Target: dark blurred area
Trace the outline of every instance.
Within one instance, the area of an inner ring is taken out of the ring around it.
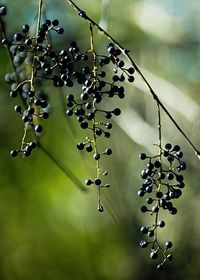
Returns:
[[[98,192],[92,188],[87,192],[81,191],[50,157],[40,149],[36,149],[30,157],[24,158],[20,156],[12,158],[9,151],[20,146],[23,135],[23,125],[20,118],[13,109],[19,100],[9,98],[10,87],[5,81],[5,74],[12,72],[7,50],[0,44],[0,50],[0,272],[0,279],[39,280],[64,279],[135,280],[168,279],[172,280],[187,279],[195,280],[200,279],[200,227],[199,223],[200,207],[199,174],[200,170],[199,161],[192,149],[166,115],[162,113],[162,122],[163,142],[178,144],[182,147],[188,167],[185,173],[186,183],[182,196],[176,203],[178,214],[174,216],[162,214],[167,226],[159,232],[161,241],[172,240],[174,245],[173,252],[174,260],[168,263],[163,272],[156,272],[156,261],[149,259],[149,250],[140,248],[139,243],[142,238],[139,228],[151,218],[139,211],[142,200],[137,194],[141,184],[140,174],[144,166],[137,156],[142,152],[153,155],[158,138],[157,125],[157,108],[145,85],[137,75],[135,83],[126,85],[126,100],[117,100],[116,105],[122,109],[122,115],[114,120],[112,136],[108,142],[114,154],[104,162],[109,172],[109,178],[112,188],[103,190],[102,196],[105,212],[99,213],[96,209]],[[130,50],[131,55],[141,69],[161,100],[196,146],[200,148],[199,140],[200,134],[200,99],[199,95],[200,81],[200,39],[199,35],[200,23],[200,2],[196,0],[128,0],[124,1],[116,0],[75,1],[93,19],[126,48]],[[42,86],[44,92],[48,95],[50,106],[50,118],[44,122],[44,132],[39,139],[42,144],[61,164],[70,168],[83,184],[88,175],[94,173],[94,162],[88,154],[76,150],[76,143],[84,137],[75,121],[66,119],[60,97],[66,98],[69,89],[56,89],[47,81]],[[67,1],[59,1],[45,0],[42,19],[59,19],[61,25],[65,30],[64,36],[53,35],[51,39],[55,49],[65,48],[74,39],[83,50],[89,48],[89,33],[88,24],[76,14]],[[37,19],[38,1],[14,0],[1,0],[0,5],[7,5],[7,15],[3,18],[8,38],[12,38],[13,34],[21,30],[22,24],[29,24],[34,30]],[[99,53],[105,53],[108,40],[96,31],[95,36],[96,48]]]

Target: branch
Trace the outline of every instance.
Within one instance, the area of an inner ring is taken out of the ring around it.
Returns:
[[[67,1],[74,9],[78,14],[78,15],[97,28],[97,30],[107,37],[107,39],[111,41],[115,46],[121,50],[124,55],[135,69],[135,70],[139,75],[140,76],[147,87],[154,100],[156,101],[166,114],[173,123],[178,130],[183,136],[187,141],[189,144],[193,149],[199,160],[200,158],[200,152],[195,146],[190,139],[183,130],[160,100],[158,96],[153,89],[150,84],[145,77],[129,53],[130,52],[129,50],[125,48],[119,43],[108,33],[94,21],[82,10],[71,0],[67,0]]]
[[[82,191],[83,191],[85,192],[89,190],[84,186],[76,175],[72,172],[70,168],[63,164],[57,156],[51,152],[46,148],[45,148],[38,140],[37,145],[44,154],[60,169],[74,184],[76,186]]]

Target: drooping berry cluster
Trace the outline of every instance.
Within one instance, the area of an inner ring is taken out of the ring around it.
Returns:
[[[40,135],[43,130],[43,127],[40,123],[40,118],[45,120],[49,118],[49,112],[48,108],[47,95],[42,93],[38,90],[37,85],[41,79],[51,79],[55,86],[61,86],[58,81],[57,76],[52,72],[57,72],[57,68],[61,68],[63,64],[64,54],[58,54],[53,50],[48,38],[50,31],[56,32],[59,34],[63,34],[64,30],[62,27],[57,27],[60,22],[56,19],[52,21],[47,20],[40,26],[35,35],[31,34],[30,28],[28,24],[23,25],[21,32],[14,34],[13,39],[11,42],[4,38],[2,42],[8,49],[13,58],[13,67],[15,71],[11,73],[7,73],[5,76],[5,81],[11,85],[10,97],[13,98],[20,96],[24,106],[18,105],[14,106],[15,111],[20,114],[25,127],[25,132],[20,149],[12,150],[10,154],[14,157],[21,152],[26,156],[30,155],[33,149],[37,146],[35,138]],[[31,129],[34,133],[35,137],[29,141],[26,139],[28,129]]]
[[[180,173],[186,169],[186,163],[182,160],[183,154],[178,145],[173,146],[168,142],[163,149],[160,147],[160,153],[157,155],[152,157],[148,156],[144,153],[140,153],[140,160],[148,160],[147,166],[141,173],[141,177],[144,181],[141,188],[138,192],[138,196],[141,197],[147,196],[146,201],[146,205],[141,206],[140,210],[144,213],[149,213],[153,218],[153,224],[142,226],[140,231],[144,235],[148,237],[140,242],[140,246],[143,248],[150,247],[150,259],[159,259],[160,263],[156,266],[158,270],[163,270],[166,261],[171,261],[173,258],[172,254],[168,252],[172,245],[172,241],[167,241],[163,247],[158,240],[158,233],[161,228],[165,227],[165,221],[159,219],[159,214],[163,209],[173,215],[177,214],[177,209],[174,205],[173,201],[179,198],[182,194],[182,190],[185,186],[184,181],[184,176]]]
[[[97,139],[104,136],[104,140],[111,137],[110,131],[112,128],[112,124],[109,120],[114,116],[118,116],[122,113],[118,107],[110,110],[103,108],[105,98],[110,98],[117,97],[121,99],[125,97],[125,91],[124,86],[120,84],[124,82],[126,77],[130,83],[134,81],[134,68],[125,68],[125,63],[120,58],[121,51],[115,47],[111,42],[107,47],[108,55],[99,55],[92,49],[85,53],[84,57],[88,57],[88,62],[82,66],[81,72],[76,72],[75,74],[78,82],[81,86],[79,93],[71,93],[67,95],[67,105],[68,109],[65,114],[70,117],[75,115],[81,129],[89,131],[89,135],[87,135],[86,140],[77,144],[77,150],[85,150],[90,153],[93,152],[93,158],[96,162],[96,179],[87,179],[84,183],[88,186],[94,184],[99,189],[99,198],[98,209],[101,213],[104,210],[100,200],[100,189],[103,187],[110,187],[110,185],[103,182],[102,174],[104,177],[109,173],[100,167],[100,160],[104,155],[108,156],[112,154],[112,150],[108,147],[103,151],[99,151],[97,145]],[[114,73],[110,79],[109,77],[109,72],[107,65],[112,64],[114,65]],[[79,49],[73,41],[73,48],[80,57]]]

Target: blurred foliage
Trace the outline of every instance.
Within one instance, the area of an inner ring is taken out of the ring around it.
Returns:
[[[142,121],[155,129],[155,137],[152,141],[152,147],[149,147],[149,140],[138,132],[139,137],[143,138],[142,147],[116,123],[110,143],[113,148],[113,156],[105,163],[110,171],[111,189],[104,191],[103,200],[106,209],[103,214],[96,212],[97,193],[93,190],[85,193],[80,191],[60,169],[39,149],[29,158],[11,158],[9,154],[10,150],[20,145],[23,129],[22,123],[13,110],[16,101],[9,98],[9,88],[4,81],[5,72],[12,71],[5,49],[0,45],[0,192],[0,279],[38,280],[63,279],[117,279],[121,280],[154,279],[200,279],[199,255],[200,245],[200,228],[198,220],[200,213],[199,162],[191,149],[170,121],[163,115],[163,133],[167,141],[180,144],[185,152],[188,168],[186,177],[187,185],[182,198],[177,202],[178,216],[166,218],[167,227],[161,232],[163,239],[174,239],[174,261],[161,273],[156,273],[153,261],[148,260],[147,253],[138,246],[140,237],[139,229],[146,218],[138,211],[142,200],[136,196],[141,182],[139,173],[143,167],[137,156],[141,151],[154,152],[153,144],[157,141],[157,132],[156,107],[149,94],[127,85],[127,97],[124,104],[119,104],[125,114],[128,107],[139,115]],[[199,14],[200,2],[193,0],[189,1],[165,0],[128,0],[124,1],[114,0],[77,1],[75,2],[96,21],[101,23],[116,40],[129,49],[138,64],[178,88],[195,102],[196,106],[200,105],[199,93],[200,39],[198,34],[200,26]],[[53,89],[50,84],[45,84],[44,89],[49,95],[52,108],[50,119],[46,122],[45,131],[41,138],[41,143],[74,172],[82,182],[94,171],[93,161],[75,149],[76,143],[80,137],[76,123],[67,121],[63,114],[60,96],[67,93]],[[83,49],[89,47],[89,33],[87,24],[76,14],[66,1],[58,1],[46,0],[44,12],[47,19],[59,18],[61,24],[66,29],[64,38],[56,36],[51,39],[56,47],[66,46],[71,40],[76,40]],[[5,4],[9,11],[5,19],[7,33],[10,38],[26,22],[34,27],[37,15],[37,1],[17,0],[2,0],[0,4]],[[199,113],[190,121],[173,108],[168,108],[197,146],[199,145],[200,128]],[[107,40],[102,35],[96,34],[96,46],[102,52],[106,49]],[[181,107],[181,101],[174,96],[174,104]],[[128,123],[130,132],[134,124],[134,119],[130,119]],[[75,141],[71,127],[76,134]],[[153,84],[155,91],[157,85]]]

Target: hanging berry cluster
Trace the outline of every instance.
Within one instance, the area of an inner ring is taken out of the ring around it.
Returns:
[[[3,45],[8,48],[13,60],[12,61],[14,72],[5,74],[5,79],[7,83],[11,84],[10,98],[15,98],[19,95],[22,101],[25,109],[22,109],[22,105],[15,105],[14,110],[21,115],[22,122],[24,123],[25,131],[20,149],[11,150],[11,155],[15,157],[21,152],[25,156],[29,156],[34,148],[37,146],[36,141],[36,137],[40,135],[43,130],[43,127],[40,123],[40,118],[45,120],[49,118],[47,96],[40,93],[37,89],[37,83],[42,79],[52,79],[54,86],[62,86],[62,82],[53,73],[55,72],[63,66],[62,60],[64,59],[64,55],[61,52],[58,56],[52,48],[48,40],[49,33],[53,31],[63,35],[64,29],[61,27],[57,27],[60,22],[56,19],[52,21],[48,20],[40,26],[40,24],[35,36],[31,36],[30,28],[28,24],[23,25],[21,32],[14,34],[13,39],[11,42],[4,38],[2,41]],[[34,132],[35,137],[29,141],[27,139],[27,133],[28,129]]]
[[[134,67],[126,68],[124,62],[120,57],[121,51],[111,43],[107,45],[107,55],[98,55],[95,50],[94,45],[92,25],[90,26],[91,48],[85,55],[89,55],[89,60],[92,67],[87,66],[83,66],[82,73],[77,73],[78,81],[82,86],[79,93],[75,96],[74,94],[69,94],[67,97],[67,105],[69,109],[66,112],[67,116],[75,115],[81,128],[89,132],[89,136],[86,137],[86,140],[77,144],[77,150],[85,150],[90,153],[93,152],[93,158],[96,162],[96,177],[93,179],[87,179],[84,183],[88,186],[94,184],[98,189],[98,205],[97,207],[98,211],[103,212],[103,208],[100,197],[100,192],[102,187],[110,187],[110,184],[104,182],[104,178],[109,172],[101,168],[100,161],[103,156],[110,156],[113,150],[109,147],[100,152],[96,141],[102,136],[104,140],[111,137],[110,131],[112,128],[112,124],[110,121],[113,115],[118,117],[121,113],[120,108],[115,108],[108,110],[103,109],[102,103],[106,97],[110,98],[117,97],[121,99],[125,97],[124,88],[122,84],[126,78],[130,82],[134,82]],[[108,73],[105,67],[110,64],[114,64],[114,73],[111,79],[107,78]],[[79,55],[79,49],[75,43],[73,43],[73,50]]]
[[[150,157],[143,153],[140,154],[140,160],[148,160],[147,166],[141,173],[141,177],[144,181],[141,188],[138,192],[138,196],[141,197],[147,196],[146,201],[146,205],[141,206],[140,210],[144,213],[149,213],[153,218],[153,224],[142,226],[140,231],[143,235],[147,236],[147,240],[142,240],[140,244],[142,248],[150,247],[150,259],[160,259],[160,263],[156,266],[158,270],[163,270],[166,261],[171,261],[173,258],[172,254],[168,252],[172,245],[172,241],[166,241],[164,248],[158,240],[158,233],[159,229],[165,227],[165,221],[159,219],[160,212],[164,210],[175,216],[177,212],[177,208],[174,206],[173,201],[179,198],[182,194],[182,190],[185,186],[184,181],[184,176],[180,173],[186,169],[186,163],[182,160],[183,154],[178,145],[173,146],[168,142],[163,149],[160,147],[160,152],[158,155]]]

